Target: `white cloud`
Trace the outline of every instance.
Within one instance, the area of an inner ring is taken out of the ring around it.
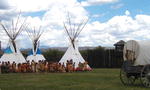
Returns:
[[[131,14],[130,13],[127,9],[125,12],[125,16],[126,14],[127,16]]]
[[[48,10],[54,6],[60,7],[58,6],[64,6],[61,8],[64,8],[68,6],[80,5],[79,4],[77,1],[78,0],[12,0],[14,1],[10,0],[9,1],[10,7],[15,9],[19,11],[21,10],[23,12],[30,12],[43,11]]]
[[[0,21],[3,20],[9,20],[14,17],[16,16],[17,12],[16,13],[13,9],[10,9],[6,10],[0,10]]]
[[[120,40],[125,40],[125,41],[133,39],[136,40],[149,40],[150,38],[149,33],[150,35],[150,16],[148,15],[136,15],[135,17],[131,17],[131,16],[124,14],[126,15],[120,16],[115,16],[111,18],[111,19],[106,22],[102,23],[98,21],[95,21],[88,24],[87,25],[84,30],[81,34],[82,37],[80,38],[81,40],[81,44],[79,45],[87,46],[85,45],[95,46],[99,45],[106,46],[113,46],[114,43]]]
[[[105,46],[111,46],[116,42],[120,40],[124,40],[126,41],[131,39],[138,40],[145,40],[150,39],[150,35],[149,37],[150,31],[150,16],[148,15],[136,15],[136,16],[132,18],[131,16],[124,15],[122,16],[115,16],[106,22],[102,23],[98,21],[90,22],[87,25],[81,33],[81,34],[79,37],[79,46],[96,46],[100,45]],[[40,40],[41,44],[39,45],[43,46],[47,46],[51,47],[58,46],[67,46],[68,44],[68,38],[65,32],[63,27],[55,17],[55,24],[51,24],[54,22],[51,22],[45,23],[45,19],[40,19],[37,17],[34,18],[30,17],[29,18],[29,19],[32,23],[34,25],[42,23],[44,26],[44,28],[46,31],[42,36]],[[23,45],[22,47],[27,47],[32,48],[28,46],[23,43],[30,43],[29,38],[28,39],[24,39],[27,38],[26,36],[22,37],[20,35],[20,40]],[[53,18],[47,18],[47,22],[48,21]],[[42,18],[48,17],[50,15],[44,15],[46,16]],[[3,38],[2,42],[4,42],[4,41],[6,37],[4,38]],[[51,13],[53,12],[49,12],[49,14]],[[1,43],[3,44],[5,43]]]
[[[106,15],[106,13],[101,13],[103,14],[95,14],[90,17],[94,18],[100,18]]]
[[[137,20],[139,24],[146,25],[148,28],[150,24],[150,16],[148,15],[136,15],[135,19]]]
[[[114,9],[118,9],[124,6],[124,4],[122,3],[120,3],[116,5],[112,5],[110,8]]]
[[[82,1],[81,4],[83,6],[88,6],[99,5],[111,3],[118,2],[120,0],[88,0],[86,1]]]
[[[89,14],[84,7],[80,5],[80,3],[76,0],[50,0],[46,1],[40,0],[36,0],[37,3],[34,3],[36,5],[33,5],[32,1],[36,2],[31,0],[29,4],[29,0],[18,0],[20,1],[15,0],[14,2],[17,2],[19,6],[16,5],[15,7],[18,7],[18,10],[22,10],[24,12],[34,12],[38,11],[45,10],[45,12],[43,16],[39,18],[40,17],[34,17],[28,16],[28,21],[29,25],[38,27],[38,26],[42,25],[45,32],[42,36],[40,40],[41,46],[47,46],[51,47],[56,46],[67,46],[68,44],[68,38],[64,30],[63,25],[63,21],[65,21],[66,20],[67,12],[70,12],[70,16],[72,16],[74,20],[80,21],[81,20],[88,17],[90,15]],[[105,22],[95,21],[90,21],[81,33],[79,37],[79,45],[82,46],[96,46],[100,45],[105,46],[111,46],[116,42],[121,39],[124,40],[131,40],[129,39],[141,40],[150,39],[150,35],[149,37],[150,31],[150,16],[148,15],[137,15],[134,17],[130,17],[130,13],[127,9],[124,14],[126,15],[119,16],[115,16]],[[31,42],[25,32],[23,32],[18,38],[22,47],[25,48],[31,48]],[[8,41],[8,38],[5,33],[1,30],[0,33],[1,36],[2,46],[6,46],[7,45],[6,41]],[[102,4],[106,3],[107,2],[111,3],[116,2],[119,0],[93,0],[93,3],[87,3],[91,5],[95,5],[94,2],[98,2]],[[3,16],[8,14],[10,12],[3,12]],[[96,15],[92,17],[99,17],[99,15]],[[92,0],[88,0],[87,2],[92,2]],[[7,19],[2,20],[5,21],[9,19]],[[11,4],[12,6],[16,4]],[[18,3],[23,3],[24,4],[20,4]],[[14,10],[13,8],[12,11]],[[12,16],[14,15],[9,15]],[[26,17],[21,17],[24,18]]]
[[[28,16],[27,23],[28,23],[30,27],[34,27],[34,26],[38,27],[38,26],[42,25],[45,31],[45,32],[41,38],[40,43],[41,41],[41,45],[54,46],[63,46],[67,44],[65,40],[66,40],[66,34],[64,35],[63,21],[67,20],[66,19],[67,12],[71,13],[70,14],[70,16],[72,16],[74,20],[80,20],[84,18],[82,17],[86,17],[87,18],[88,13],[80,4],[80,3],[75,0],[54,0],[48,1],[38,0],[38,1],[36,0],[36,2],[33,6],[33,2],[35,2],[35,0],[22,0],[23,1],[18,0],[14,0],[14,2],[8,2],[12,5],[9,6],[14,6],[15,8],[19,8],[16,10],[20,11],[21,10],[23,12],[34,12],[44,10],[46,10],[46,12],[43,16],[42,18],[36,17],[34,17]],[[17,38],[23,40],[21,43],[23,48],[27,47],[27,48],[31,46],[32,45],[26,45],[22,43],[26,42],[24,43],[30,43],[30,39],[27,37],[26,32],[23,32],[21,37],[19,37]],[[7,36],[3,34],[3,35],[7,37]],[[5,21],[4,18],[3,21]],[[6,42],[5,45],[6,47]],[[30,3],[28,2],[30,1]],[[22,18],[24,18],[23,16]]]
[[[41,24],[43,24],[41,19],[39,17],[35,17],[27,16],[29,17],[25,17],[27,18],[26,23],[27,23],[29,27],[37,27],[44,26]]]
[[[68,13],[69,11],[70,16],[71,16],[77,20],[77,19],[80,20],[84,17],[87,17],[88,14],[86,10],[82,7],[77,5],[78,6],[67,6],[66,8],[62,9],[63,7],[63,5],[61,5],[58,7],[54,5],[55,6],[51,6],[53,7],[51,8],[44,14],[43,19],[44,23],[48,25],[46,26],[52,26],[53,27],[58,25],[62,25],[63,23],[66,19]]]
[[[20,11],[20,10],[24,12],[28,12],[39,11],[48,9],[49,5],[50,7],[51,5],[52,4],[54,0],[9,0],[10,7],[15,9],[19,11]]]
[[[0,10],[8,9],[8,4],[7,0],[0,0]]]

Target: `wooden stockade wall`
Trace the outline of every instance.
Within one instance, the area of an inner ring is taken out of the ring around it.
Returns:
[[[118,52],[114,49],[105,49],[107,50],[103,49],[105,50],[91,50],[91,51],[89,50],[87,55],[83,54],[82,54],[85,59],[86,60],[88,61],[90,66],[94,68],[120,68],[122,64],[123,60],[123,54],[122,52]]]
[[[105,62],[105,67],[110,68],[116,68],[121,67],[123,60],[123,56],[122,52],[120,53],[116,52],[116,50],[114,49],[109,49],[107,50],[106,51],[105,56],[105,60],[106,64]]]

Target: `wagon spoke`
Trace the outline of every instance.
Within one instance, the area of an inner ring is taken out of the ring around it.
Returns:
[[[121,82],[125,85],[127,85],[128,82],[126,72],[125,74],[124,70],[121,69],[120,72],[120,76]]]
[[[141,72],[141,83],[146,87],[150,87],[150,65],[145,65],[147,66],[144,66],[142,71]]]
[[[130,76],[128,79],[129,85],[130,85],[134,84],[135,80],[135,77],[134,76]]]
[[[134,84],[135,80],[135,77],[133,76],[128,76],[128,75],[122,68],[120,71],[120,76],[121,82],[125,85],[130,85]]]

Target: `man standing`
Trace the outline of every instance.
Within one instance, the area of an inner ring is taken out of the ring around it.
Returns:
[[[0,75],[1,73],[1,60],[0,62]]]
[[[32,60],[31,65],[32,72],[36,72],[36,70],[34,69],[36,69],[34,60]]]

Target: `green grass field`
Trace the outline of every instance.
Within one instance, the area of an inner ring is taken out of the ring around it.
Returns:
[[[0,74],[0,90],[150,90],[149,88],[146,88],[138,85],[132,86],[124,86],[121,82],[119,78],[119,69],[94,69],[93,71],[89,72],[85,72],[67,73],[20,73],[4,74]]]

